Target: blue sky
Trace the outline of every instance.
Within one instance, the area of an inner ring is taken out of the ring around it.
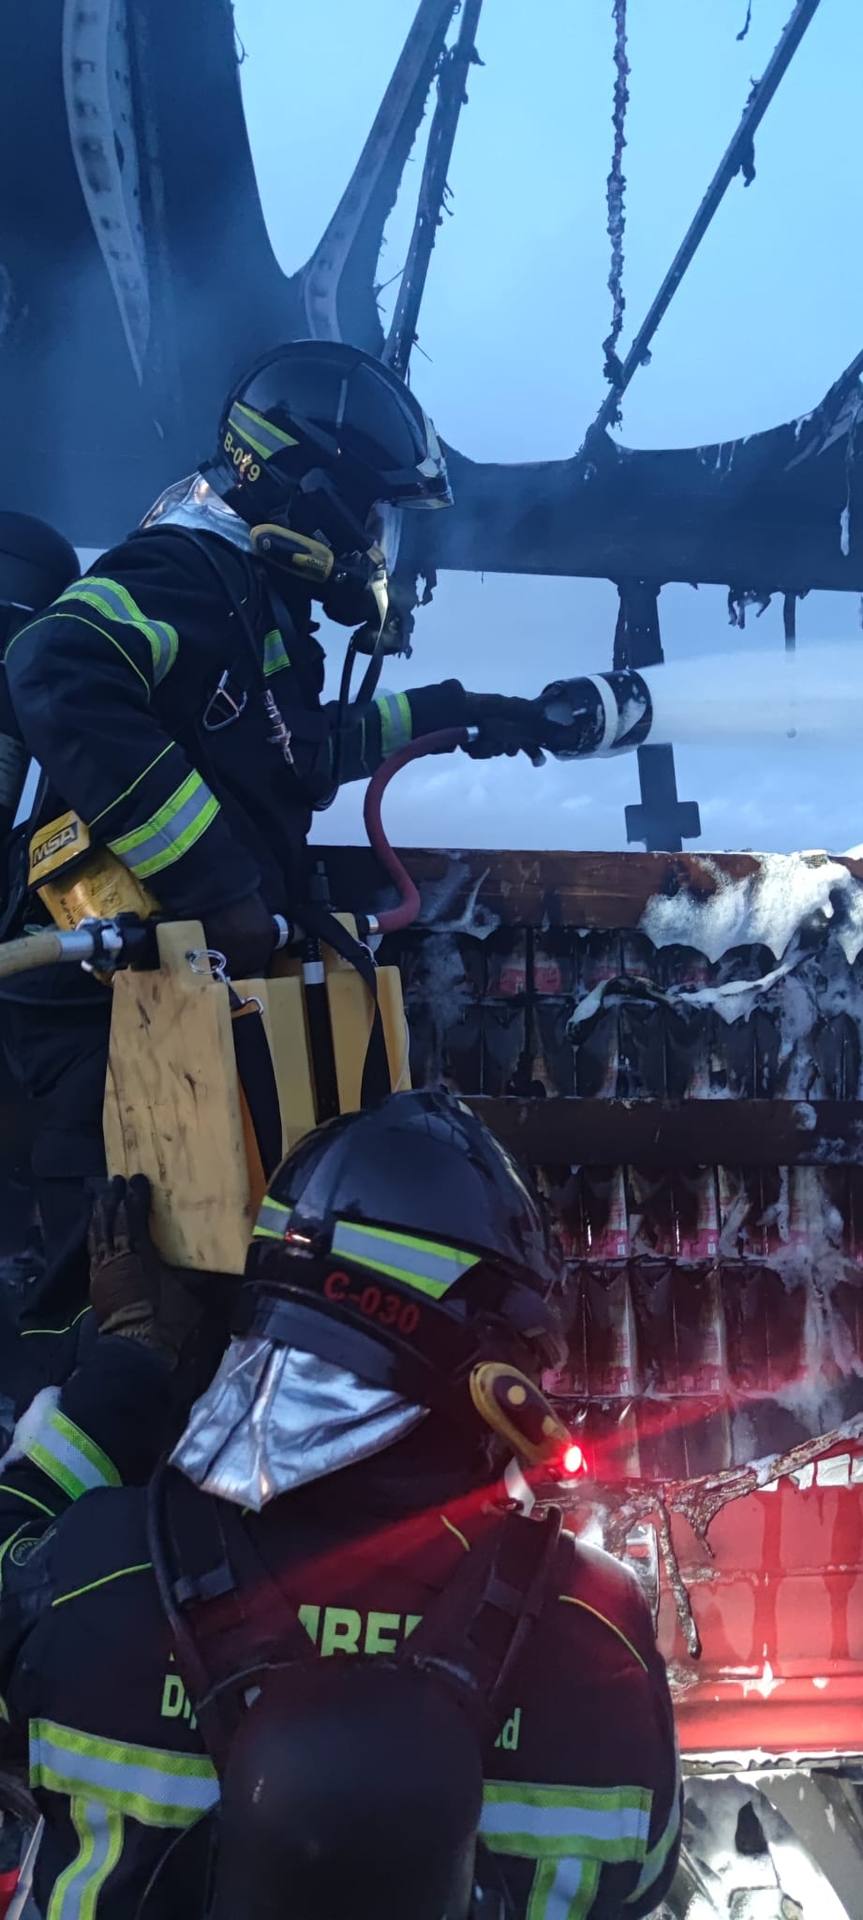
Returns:
[[[610,322],[604,193],[611,146],[612,0],[487,0],[478,45],[486,65],[473,73],[450,174],[453,214],[440,233],[422,316],[413,383],[446,438],[478,458],[527,460],[572,453],[603,394],[601,344]],[[859,103],[863,32],[862,0],[825,0],[758,135],[754,186],[735,182],[626,402],[621,439],[634,446],[685,445],[768,427],[810,408],[860,347],[863,322],[860,222],[863,149]],[[236,23],[247,54],[241,76],[261,195],[275,250],[287,270],[300,266],[318,240],[360,150],[414,9],[411,0],[316,0],[312,9],[277,0],[235,0]],[[738,44],[747,0],[631,0],[626,265],[627,328],[639,322],[789,13],[793,0],[753,0],[751,32]],[[610,664],[616,597],[608,583],[448,575],[418,621],[414,657],[385,671],[392,689],[455,674],[474,689],[536,694],[549,679]],[[525,761],[476,766],[459,756],[400,776],[394,826],[401,843],[609,848],[624,845],[623,806],[638,795],[635,761],[530,768]],[[863,787],[856,750],[825,751],[790,742],[680,749],[678,791],[702,803],[703,847],[844,847],[863,840]],[[745,697],[747,651],[783,648],[779,604],[740,634],[728,628],[723,592],[670,587],[661,596],[663,631],[668,656],[726,653]],[[799,647],[842,637],[863,650],[857,597],[813,594],[799,609]],[[422,154],[421,137],[387,235],[381,279],[402,263]],[[360,794],[348,789],[322,824],[321,837],[361,838]],[[335,669],[343,642],[331,631]]]

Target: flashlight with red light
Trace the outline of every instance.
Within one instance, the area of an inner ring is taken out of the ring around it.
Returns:
[[[510,1364],[486,1362],[474,1368],[470,1377],[470,1393],[474,1406],[489,1426],[507,1440],[522,1462],[529,1466],[542,1466],[552,1479],[570,1482],[587,1472],[587,1465],[583,1451],[537,1385]]]

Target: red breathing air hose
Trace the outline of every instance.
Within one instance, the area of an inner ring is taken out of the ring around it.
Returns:
[[[418,889],[385,835],[381,814],[383,795],[391,779],[408,763],[429,755],[450,751],[467,745],[471,736],[467,728],[445,729],[421,736],[393,753],[377,769],[367,787],[364,804],[364,823],[371,848],[394,883],[401,897],[397,907],[384,911],[377,916],[378,932],[386,934],[406,928],[417,918],[421,903]]]
[[[5,1916],[18,1889],[19,1881],[19,1870],[17,1867],[0,1873],[0,1920]]]

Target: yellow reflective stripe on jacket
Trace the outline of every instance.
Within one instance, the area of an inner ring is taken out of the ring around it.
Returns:
[[[653,1797],[650,1790],[642,1787],[597,1788],[538,1785],[507,1781],[486,1781],[480,1832],[491,1851],[532,1859],[559,1860],[574,1857],[610,1863],[636,1863],[641,1866],[645,1858]]]
[[[107,1740],[42,1718],[29,1722],[30,1786],[70,1796],[78,1796],[123,1813],[145,1825],[159,1827],[185,1827],[193,1824],[214,1805],[219,1796],[217,1775],[208,1757],[199,1753],[186,1753]]]
[[[123,1849],[124,1821],[121,1812],[77,1795],[70,1803],[70,1815],[79,1843],[76,1855],[55,1882],[46,1912],[46,1920],[97,1920],[99,1898],[106,1881],[119,1860]]]
[[[65,608],[58,610],[54,610],[40,615],[21,630],[7,645],[4,658],[8,661],[12,648],[16,643],[32,636],[40,626],[46,625],[55,620],[74,621],[90,628],[97,633],[101,641],[106,641],[120,654],[130,671],[141,681],[148,698],[151,692],[150,681],[116,637],[83,614]]]
[[[674,1797],[670,1814],[663,1831],[654,1845],[645,1855],[642,1870],[633,1892],[628,1896],[625,1904],[630,1905],[643,1898],[650,1888],[659,1878],[680,1833],[682,1814],[680,1762],[678,1757]]]
[[[111,622],[133,626],[149,644],[152,660],[154,686],[158,686],[170,671],[177,658],[179,643],[177,630],[169,623],[151,619],[144,614],[126,588],[111,578],[91,575],[72,585],[59,596],[55,606],[65,608],[69,603],[81,602]]]
[[[219,812],[219,803],[198,773],[191,773],[151,818],[130,832],[108,841],[110,849],[143,880],[154,875],[180,860],[201,837]]]
[[[412,714],[407,694],[380,694],[375,702],[380,717],[381,735],[381,749],[384,757],[410,742],[412,738]]]
[[[37,1466],[71,1499],[77,1499],[88,1491],[107,1486],[121,1486],[121,1477],[113,1463],[96,1443],[55,1405],[46,1417],[42,1419],[33,1437],[25,1443],[24,1454]]]
[[[566,1787],[491,1780],[485,1783],[480,1831],[487,1847],[493,1852],[536,1862],[525,1920],[586,1920],[592,1909],[604,1864],[640,1866],[644,1861],[653,1796],[648,1789],[632,1786],[613,1788]]]
[[[478,1264],[479,1256],[440,1243],[361,1223],[338,1220],[333,1234],[332,1252],[397,1280],[435,1299],[441,1298],[462,1275]]]
[[[572,1857],[559,1860],[541,1860],[536,1867],[525,1920],[586,1920],[592,1909],[602,1868],[600,1861],[583,1857]]]
[[[279,629],[272,629],[265,635],[263,645],[263,670],[265,677],[270,677],[290,667],[291,663]]]

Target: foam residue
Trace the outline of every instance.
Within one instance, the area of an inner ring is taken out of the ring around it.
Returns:
[[[759,854],[753,873],[735,881],[707,857],[698,863],[714,889],[707,898],[684,887],[674,895],[654,895],[648,903],[639,926],[656,947],[679,945],[699,951],[714,963],[730,950],[742,946],[764,946],[780,961],[801,929],[835,923],[836,938],[847,960],[852,963],[863,949],[863,885],[846,868],[825,854]]]
[[[463,934],[483,940],[500,925],[500,916],[479,900],[481,889],[488,876],[488,867],[472,882],[468,864],[461,855],[451,854],[444,874],[434,881],[424,883],[422,890],[422,905],[418,925],[431,926],[440,934]],[[464,899],[459,909],[458,900],[463,893]]]

